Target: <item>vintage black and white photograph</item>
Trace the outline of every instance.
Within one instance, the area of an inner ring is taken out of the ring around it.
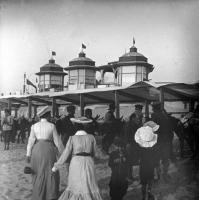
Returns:
[[[194,0],[10,0],[0,0],[0,200],[199,200],[199,58],[199,1]]]

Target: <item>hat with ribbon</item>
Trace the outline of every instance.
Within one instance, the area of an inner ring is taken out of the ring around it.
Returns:
[[[51,108],[48,106],[43,107],[39,112],[38,110],[37,116],[41,118],[43,116],[46,114],[51,112]]]
[[[145,148],[152,147],[157,143],[157,136],[158,138],[157,134],[154,134],[153,129],[151,127],[147,126],[143,127],[142,127],[137,130],[135,134],[135,138],[136,144],[137,142],[140,146]]]
[[[153,132],[156,132],[159,128],[160,126],[154,122],[153,121],[149,121],[143,124],[145,125],[143,125],[144,127],[147,126],[151,127],[153,130]]]
[[[93,120],[91,119],[86,118],[88,117],[80,117],[78,118],[70,118],[70,120],[74,123],[83,124],[87,124],[93,122]]]

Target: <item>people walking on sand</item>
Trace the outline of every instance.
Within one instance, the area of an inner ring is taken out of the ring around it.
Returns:
[[[38,114],[40,121],[32,125],[27,147],[26,161],[30,164],[32,171],[33,186],[32,195],[32,200],[57,200],[59,193],[59,183],[60,181],[59,172],[52,173],[52,168],[54,164],[57,160],[58,152],[62,154],[64,147],[61,141],[61,139],[57,133],[56,129],[54,124],[47,121],[51,116],[50,110],[45,106]]]
[[[69,167],[68,182],[67,187],[58,200],[102,200],[97,183],[95,175],[94,161],[93,159],[96,153],[96,144],[95,137],[92,135],[87,133],[84,129],[85,125],[93,121],[84,117],[78,118],[80,119],[71,118],[71,120],[75,125],[77,131],[74,136],[70,136],[67,143],[64,151],[58,161],[54,165],[52,171],[56,172],[67,160],[71,158]]]
[[[4,114],[5,112],[5,115],[1,122],[2,130],[3,130],[4,140],[4,150],[9,150],[9,146],[12,136],[13,121],[13,117],[11,115],[11,111],[9,109],[5,109]]]
[[[70,136],[74,135],[75,133],[75,128],[73,124],[70,119],[73,118],[74,118],[75,110],[76,109],[74,105],[70,105],[66,107],[68,115],[64,117],[59,119],[56,123],[56,127],[58,132],[61,136],[64,147],[65,146]]]
[[[127,160],[124,142],[118,137],[115,137],[114,140],[115,150],[114,150],[110,153],[109,162],[109,166],[111,169],[111,176],[109,186],[110,190],[110,194],[111,200],[122,200],[126,193],[128,188],[128,184],[127,177],[128,175]]]
[[[142,191],[142,199],[145,200],[153,200],[154,198],[151,191],[152,187],[152,182],[154,178],[154,172],[156,161],[154,154],[155,156],[155,146],[157,142],[158,137],[157,134],[154,134],[155,129],[157,131],[159,127],[160,126],[156,124],[154,129],[152,128],[148,125],[142,127],[137,130],[135,134],[135,140],[138,144],[140,148],[139,152],[140,168],[140,179],[142,187],[141,189]]]

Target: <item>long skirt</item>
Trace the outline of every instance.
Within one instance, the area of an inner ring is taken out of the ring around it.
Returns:
[[[52,168],[57,160],[57,150],[53,143],[49,141],[43,140],[39,140],[34,146],[33,148],[31,160],[31,167],[33,171],[33,176],[32,174],[33,181],[33,185],[32,200],[51,200],[58,199],[59,189],[59,183],[60,181],[59,172],[52,172]]]
[[[100,197],[99,189],[97,185],[97,182],[95,174],[94,163],[92,157],[84,156],[73,156],[70,163],[69,170],[68,181],[68,185],[66,189],[62,194],[59,199],[60,200],[102,200],[101,195]]]

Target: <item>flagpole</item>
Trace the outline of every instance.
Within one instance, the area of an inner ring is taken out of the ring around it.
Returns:
[[[26,90],[26,71],[24,74],[24,81],[23,90],[23,94],[25,94]]]

